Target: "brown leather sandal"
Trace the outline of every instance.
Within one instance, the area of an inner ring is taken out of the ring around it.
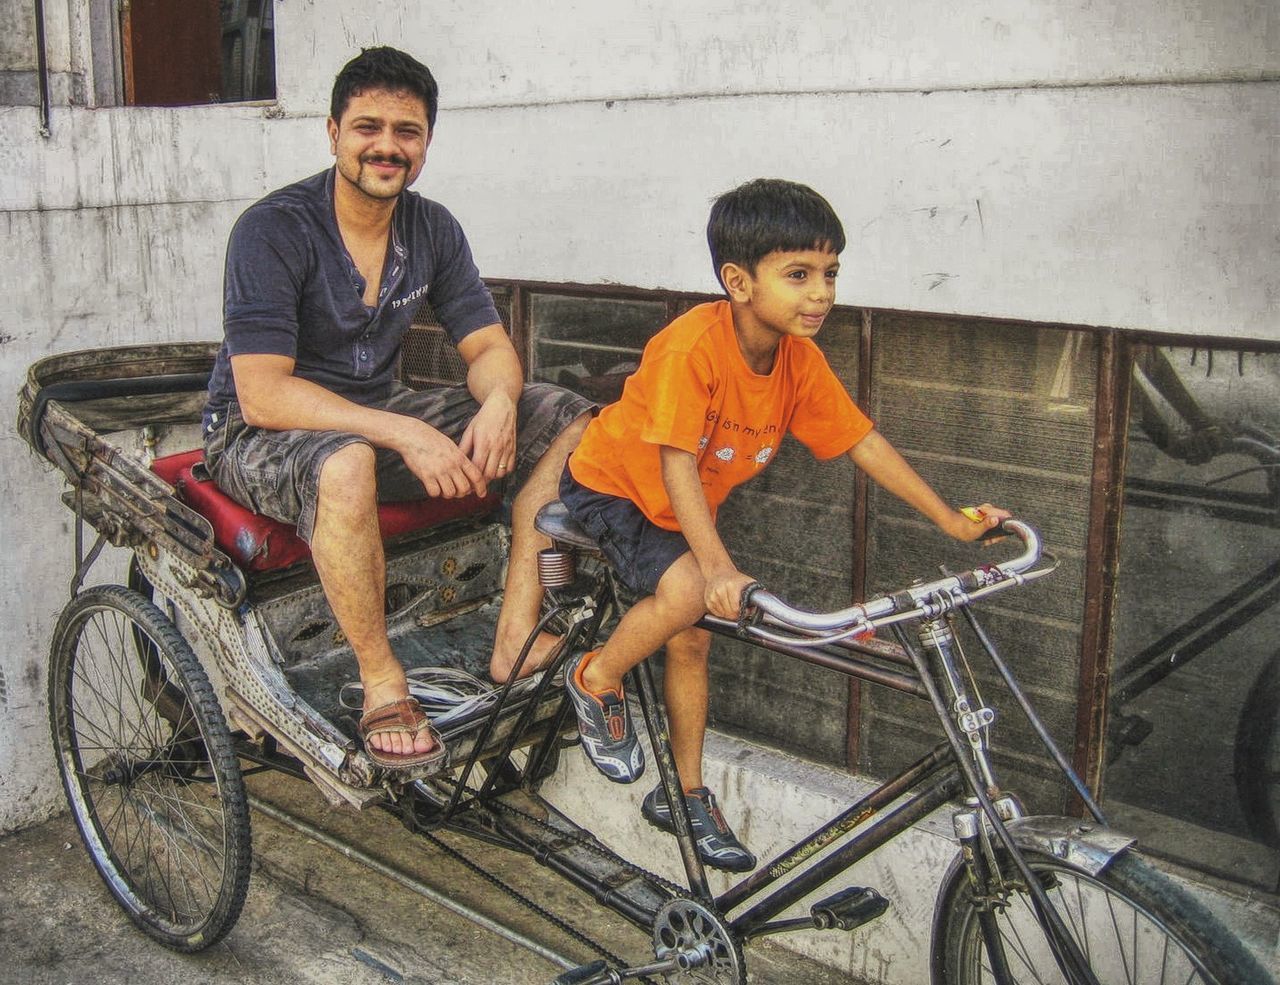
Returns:
[[[358,733],[365,746],[366,753],[377,765],[394,769],[437,765],[445,758],[447,751],[439,734],[432,726],[416,699],[410,696],[371,710],[361,717],[358,727]],[[369,745],[368,740],[373,735],[403,734],[415,739],[425,730],[433,741],[433,748],[421,753],[396,754],[376,749]]]

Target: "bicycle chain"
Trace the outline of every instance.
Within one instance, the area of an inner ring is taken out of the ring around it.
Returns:
[[[420,830],[419,834],[448,856],[482,878],[545,921],[565,934],[612,963],[621,966],[626,964],[620,956],[614,954],[594,939],[583,933],[480,866],[460,851],[444,842],[432,832]]]
[[[507,813],[519,816],[560,839],[565,840],[589,850],[611,862],[618,863],[629,872],[655,884],[675,897],[684,898],[705,905],[684,888],[621,857],[592,837],[576,834],[553,826],[539,818],[511,805],[498,801],[493,801],[485,805],[502,813]]]
[[[626,967],[628,963],[601,944],[529,898],[482,867],[429,831],[418,832],[449,856],[475,873],[550,924],[618,967]],[[560,829],[525,811],[497,800],[486,802],[486,808],[518,817],[559,840],[566,841],[590,851],[612,863],[619,864],[627,871],[658,886],[676,898],[682,898],[698,902],[686,889],[619,856],[593,838]],[[655,985],[654,980],[642,975],[638,980],[646,985]]]

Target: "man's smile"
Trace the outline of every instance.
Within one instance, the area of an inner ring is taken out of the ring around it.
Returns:
[[[394,158],[370,157],[366,157],[361,162],[372,167],[379,172],[387,174],[392,174],[408,167],[408,162],[402,159]]]

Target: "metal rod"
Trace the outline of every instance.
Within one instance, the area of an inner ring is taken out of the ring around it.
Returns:
[[[489,739],[504,711],[509,693],[514,685],[515,677],[530,651],[533,643],[562,607],[556,605],[541,618],[527,639],[514,666],[473,746],[469,756],[459,775],[452,797],[442,816],[446,819],[456,810],[465,790],[469,779],[484,751]],[[485,791],[491,786],[492,775],[486,778]]]
[[[595,873],[587,871],[553,852],[544,850],[513,832],[508,832],[511,839],[519,844],[539,864],[560,875],[608,909],[620,916],[644,932],[650,932],[655,916],[654,912],[636,903],[619,890],[609,886],[598,878]]]
[[[922,686],[915,677],[865,663],[862,659],[824,652],[823,648],[792,646],[774,641],[751,637],[747,640],[753,645],[818,666],[884,686],[894,690],[924,698],[925,694]],[[705,615],[698,625],[720,635],[742,640],[738,632],[736,621]]]
[[[37,65],[37,80],[39,96],[39,135],[44,138],[51,138],[51,115],[47,43],[43,0],[35,0],[34,6]]]
[[[756,939],[768,935],[793,932],[798,930],[815,929],[816,925],[811,917],[785,920],[764,924],[754,929],[751,933],[751,939]]]
[[[1103,812],[1080,777],[1055,742],[1006,664],[971,610],[967,607],[962,611],[967,621],[1026,718],[1047,751],[1072,786],[1077,795],[1098,823],[1105,825],[1108,823]]]
[[[392,867],[301,819],[287,813],[251,794],[248,799],[254,809],[390,879],[444,908],[519,946],[526,948],[564,969],[577,968],[580,962],[571,960],[524,935],[452,899],[407,873]]]
[[[551,684],[554,671],[563,663],[568,651],[566,638],[562,638],[559,651],[544,669],[543,675],[528,698],[524,709],[498,752],[492,759],[496,762],[506,762],[511,755],[517,743],[523,739],[530,724]],[[526,642],[504,686],[502,694],[486,735],[496,726],[497,714],[505,702],[520,669],[527,658],[533,642],[551,620],[551,616],[558,613],[562,607],[554,605],[539,623],[533,634]],[[491,793],[500,772],[495,768],[489,773],[476,797],[480,800],[486,799]],[[561,704],[567,703],[567,698],[561,697]]]
[[[629,673],[629,679],[636,682],[653,753],[670,809],[676,839],[690,890],[701,901],[711,903],[712,897],[702,861],[697,851],[682,787],[671,746],[668,722],[658,697],[651,663],[646,659]]]
[[[1124,471],[1133,371],[1133,343],[1120,338],[1123,334],[1111,329],[1095,336],[1097,354],[1093,454],[1089,498],[1089,519],[1085,546],[1084,601],[1072,760],[1078,774],[1087,779],[1094,790],[1100,790],[1103,779],[1102,759],[1110,700],[1110,681],[1119,558],[1119,515],[1123,499]]]

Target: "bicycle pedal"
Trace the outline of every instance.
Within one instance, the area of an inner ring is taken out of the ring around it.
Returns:
[[[601,981],[608,981],[607,977],[602,980],[601,975],[607,975],[608,971],[607,961],[598,960],[588,964],[567,970],[553,980],[552,985],[585,985],[590,982]]]
[[[889,908],[889,902],[873,888],[852,886],[814,904],[811,908],[811,915],[816,929],[836,929],[848,931],[855,929],[882,915]]]

